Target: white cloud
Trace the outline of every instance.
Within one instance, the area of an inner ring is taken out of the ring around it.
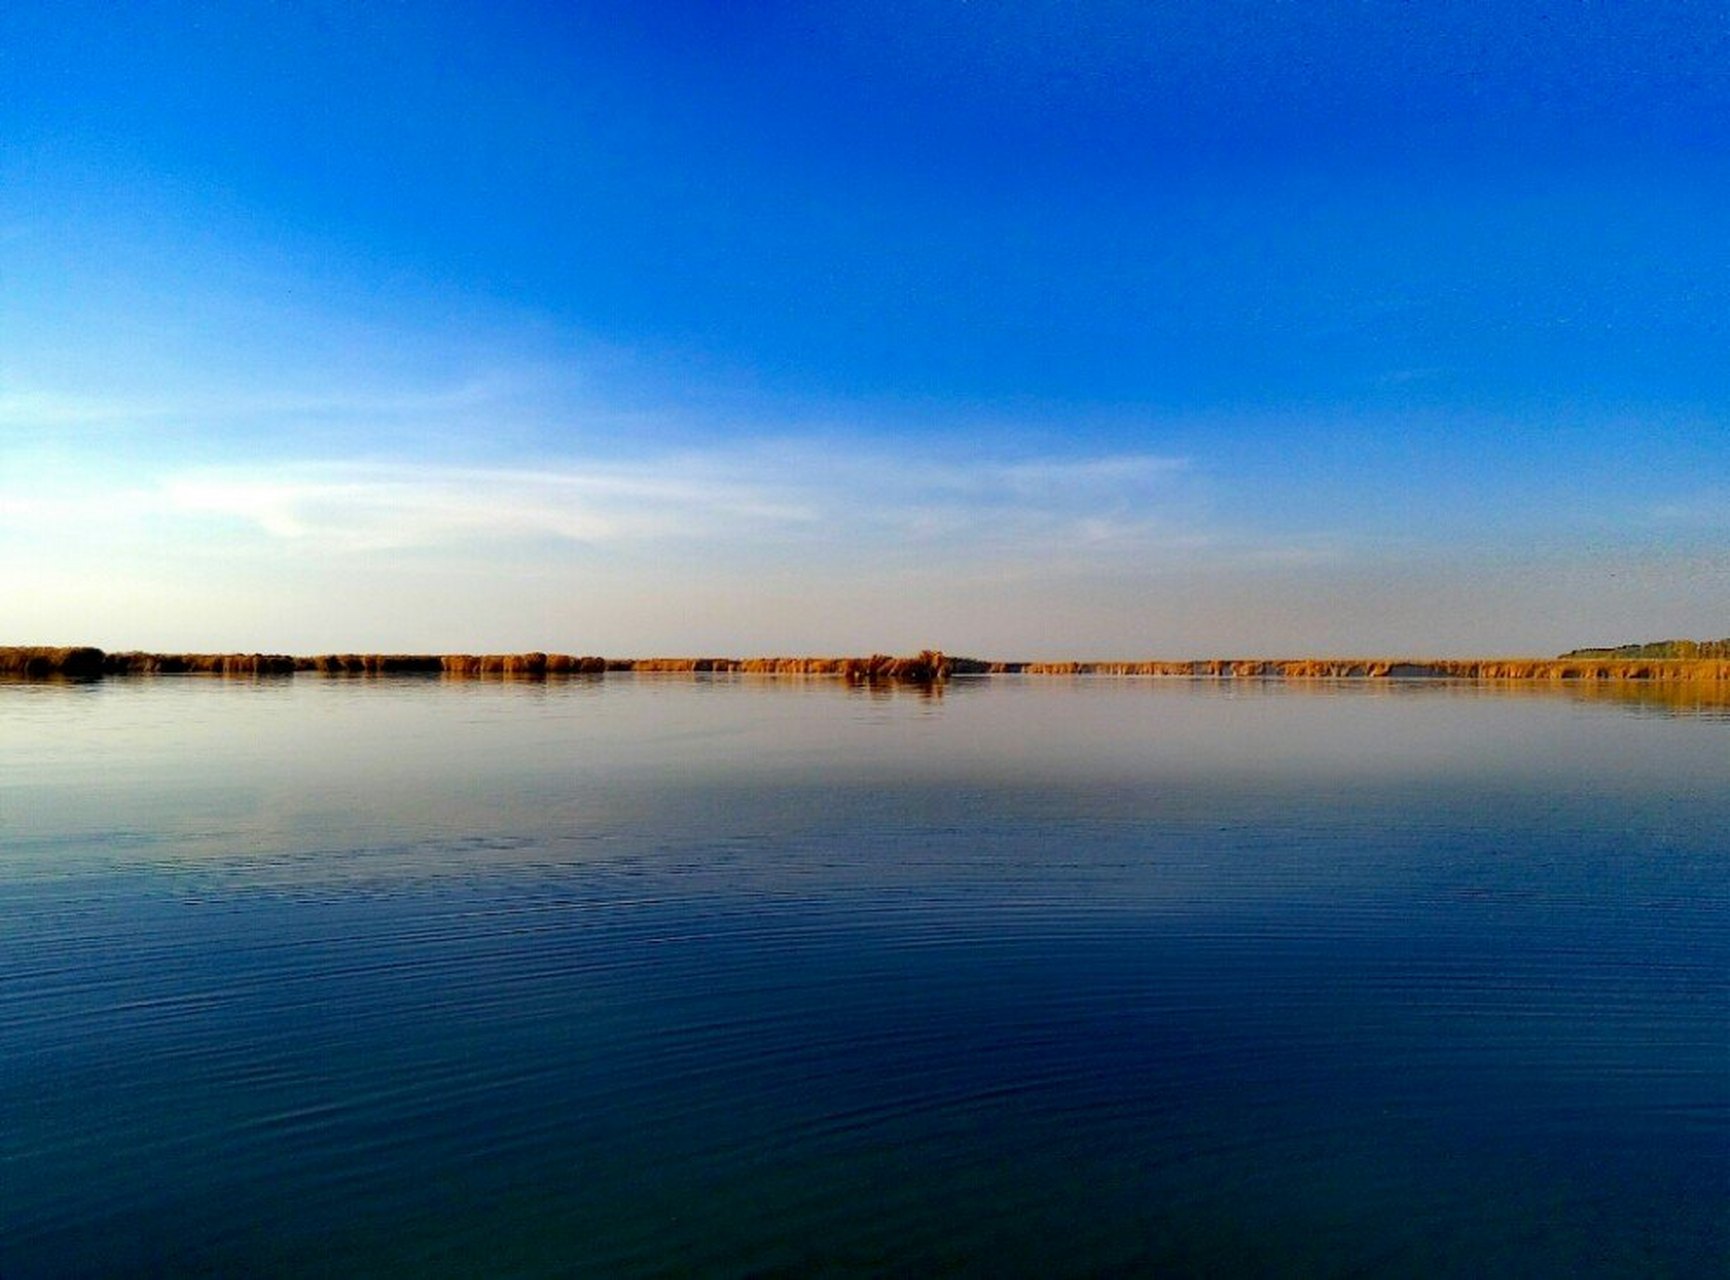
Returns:
[[[483,556],[492,548],[533,543],[620,548],[700,547],[707,552],[783,550],[786,560],[851,553],[971,556],[1056,562],[1063,555],[1186,555],[1225,540],[1208,505],[1208,480],[1181,458],[1138,452],[1042,454],[963,449],[957,440],[829,427],[799,436],[786,421],[751,431],[729,420],[716,448],[632,452],[631,439],[652,440],[665,425],[649,421],[621,431],[619,408],[577,397],[555,408],[540,403],[539,374],[500,367],[441,385],[349,385],[309,394],[278,385],[115,392],[0,382],[0,537],[142,538],[204,554],[237,554],[254,542],[331,555],[453,548]],[[558,439],[583,442],[560,458],[524,420],[551,412],[559,416]],[[276,453],[275,459],[201,467],[184,459],[213,447],[232,457]],[[539,454],[534,467],[469,461],[489,450]],[[670,434],[689,439],[691,423]]]
[[[163,515],[221,517],[275,538],[333,551],[490,544],[543,539],[599,544],[737,534],[815,519],[811,510],[787,502],[769,489],[673,470],[661,475],[645,465],[594,464],[532,470],[331,463],[298,465],[273,473],[231,469],[193,471],[166,478],[160,488]]]
[[[767,441],[720,451],[618,460],[576,460],[535,468],[340,461],[171,469],[153,476],[99,476],[83,470],[31,475],[14,466],[0,485],[0,529],[17,535],[154,536],[188,541],[246,536],[328,554],[453,547],[479,552],[525,542],[558,542],[600,547],[699,544],[712,551],[783,546],[794,556],[854,547],[940,549],[956,553],[1036,554],[1062,548],[1118,549],[1195,548],[1212,540],[1198,488],[1182,461],[1139,454],[1087,458],[942,461],[840,444],[823,447]]]
[[[1651,508],[1650,517],[1661,525],[1714,529],[1730,526],[1730,489],[1709,489]]]

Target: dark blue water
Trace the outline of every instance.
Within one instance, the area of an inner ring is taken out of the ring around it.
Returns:
[[[1709,702],[1610,701],[1440,685],[1299,687],[1122,680],[957,681],[939,699],[794,680],[621,678],[547,685],[299,678],[270,684],[172,677],[91,685],[0,685],[0,1275],[278,1274],[555,1275],[1704,1275],[1730,1272],[1730,719]]]

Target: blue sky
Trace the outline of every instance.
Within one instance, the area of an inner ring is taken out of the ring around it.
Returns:
[[[1730,7],[1700,6],[1316,4],[12,5],[0,17],[0,574],[9,641],[174,648],[554,649],[619,653],[947,649],[1006,657],[1331,652],[1546,652],[1583,643],[1730,631]]]

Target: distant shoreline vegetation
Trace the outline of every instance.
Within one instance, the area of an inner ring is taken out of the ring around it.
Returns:
[[[604,658],[539,652],[512,654],[327,654],[307,656],[255,653],[186,653],[108,652],[94,647],[0,646],[0,676],[19,678],[86,678],[174,674],[244,676],[420,674],[459,678],[499,676],[537,679],[617,673],[724,673],[827,676],[853,683],[936,683],[957,675],[1086,675],[1253,679],[1427,679],[1587,681],[1730,681],[1730,640],[1710,642],[1677,641],[1574,651],[1553,659],[1509,658],[1421,659],[1389,658],[1212,658],[1185,660],[1084,661],[1000,661],[950,656],[934,649],[903,657]]]
[[[1730,659],[1730,638],[1711,641],[1700,641],[1680,639],[1628,644],[1610,647],[1576,649],[1560,655],[1562,659],[1665,659],[1686,660],[1709,659]]]

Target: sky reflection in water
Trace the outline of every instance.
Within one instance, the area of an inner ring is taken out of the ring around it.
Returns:
[[[1307,1273],[1711,1272],[1729,1262],[1730,914],[1725,903],[1730,727],[1711,698],[1614,699],[1453,686],[1292,686],[1094,679],[955,681],[940,698],[795,680],[614,678],[542,684],[300,678],[252,684],[192,678],[0,687],[0,1023],[7,1193],[0,1215],[0,1264],[7,1276],[103,1270],[791,1274],[949,1268],[977,1275],[1197,1269]]]

